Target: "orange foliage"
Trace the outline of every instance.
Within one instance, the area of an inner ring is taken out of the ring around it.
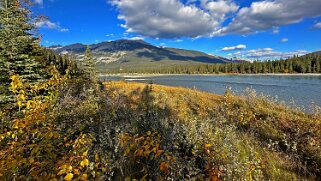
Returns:
[[[205,118],[209,116],[219,104],[222,97],[218,95],[181,88],[177,88],[165,86],[157,85],[152,85],[152,93],[155,98],[155,104],[161,107],[167,107],[174,112],[172,112],[172,116],[177,116],[179,120],[185,120],[192,116],[196,115],[200,118]],[[132,103],[132,108],[138,107],[134,103],[138,103],[139,96],[142,91],[147,85],[143,83],[123,82],[106,82],[105,85],[109,90],[114,90],[120,93],[127,95],[131,95]],[[140,92],[137,94],[132,94],[135,92]],[[112,95],[118,95],[116,92]]]

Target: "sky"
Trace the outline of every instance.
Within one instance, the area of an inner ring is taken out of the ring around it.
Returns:
[[[316,51],[321,50],[321,0],[199,0],[34,0],[35,4],[33,8],[35,14],[46,16],[50,19],[37,22],[38,32],[42,37],[43,46],[62,45],[67,45],[75,43],[92,44],[104,41],[111,41],[121,39],[143,40],[157,46],[171,47],[201,51],[210,54],[227,57],[237,57],[251,59],[271,59],[284,58],[294,55],[301,55]]]

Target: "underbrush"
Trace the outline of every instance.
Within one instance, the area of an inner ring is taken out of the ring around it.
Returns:
[[[1,111],[2,128],[0,135],[0,180],[214,180],[312,180],[321,177],[320,123],[321,118],[319,113],[307,114],[274,104],[251,93],[244,97],[236,97],[228,91],[224,97],[187,89],[134,83],[114,82],[99,84],[83,79],[60,79],[56,78],[53,82],[55,89],[47,89],[49,95],[28,107],[28,99],[23,100],[16,116],[9,116],[8,112]],[[18,90],[17,99],[22,97]]]

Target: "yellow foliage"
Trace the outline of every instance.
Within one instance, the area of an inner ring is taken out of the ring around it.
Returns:
[[[68,173],[64,178],[65,181],[71,181],[73,178],[73,174],[72,173]]]
[[[66,172],[66,170],[64,169],[62,170],[60,170],[57,175],[59,176],[65,174]]]
[[[89,165],[89,160],[87,159],[85,159],[81,161],[80,165],[81,167],[85,167]]]

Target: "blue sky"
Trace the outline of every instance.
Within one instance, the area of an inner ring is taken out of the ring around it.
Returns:
[[[142,39],[155,45],[197,50],[216,55],[228,57],[259,58],[276,58],[289,56],[293,54],[301,54],[321,50],[321,0],[269,0],[264,1],[236,0],[111,0],[35,0],[36,4],[33,8],[37,14],[48,16],[50,20],[37,23],[42,38],[42,45],[47,46],[60,44],[65,45],[76,43],[92,44],[97,42],[121,39]]]

